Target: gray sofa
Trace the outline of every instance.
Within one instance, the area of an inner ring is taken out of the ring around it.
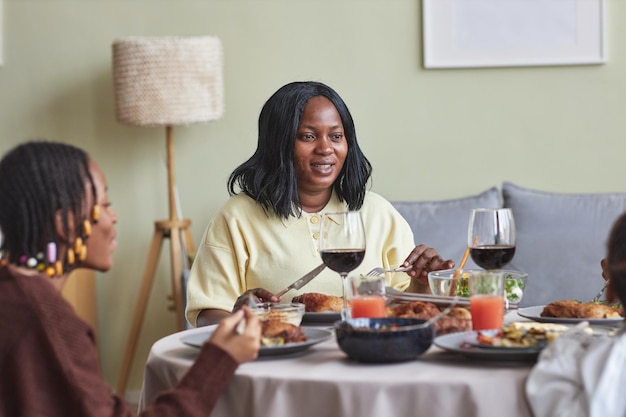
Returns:
[[[452,200],[434,201],[392,202],[410,224],[415,236],[416,243],[424,243],[437,249],[442,256],[459,262],[467,244],[467,231],[470,209],[481,207],[507,207],[513,210],[517,233],[517,247],[513,261],[507,268],[525,271],[529,276],[527,286],[521,306],[541,305],[560,299],[591,300],[604,283],[601,276],[600,259],[605,256],[606,240],[612,224],[619,215],[626,210],[626,193],[598,193],[576,194],[546,192],[524,188],[506,181],[501,188],[493,187],[479,194]],[[466,268],[476,267],[469,258]]]

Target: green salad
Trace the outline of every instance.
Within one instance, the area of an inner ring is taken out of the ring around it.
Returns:
[[[457,285],[455,289],[455,294],[456,296],[465,297],[469,297],[470,295],[469,287],[468,282],[468,275],[467,273],[463,273],[459,279]]]
[[[505,295],[509,302],[515,303],[520,301],[522,297],[525,286],[524,280],[514,278],[510,273],[505,276]],[[468,281],[468,273],[463,273],[459,279],[458,283],[455,290],[455,295],[462,297],[469,297],[470,295]]]
[[[509,273],[505,277],[505,295],[509,302],[515,303],[520,301],[522,297],[525,286],[525,282],[521,279],[517,279],[513,278]]]

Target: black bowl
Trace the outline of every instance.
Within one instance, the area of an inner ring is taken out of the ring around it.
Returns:
[[[337,342],[341,350],[351,358],[357,361],[373,363],[381,363],[398,362],[412,360],[424,352],[431,346],[434,336],[434,330],[432,325],[425,327],[419,327],[427,320],[411,318],[358,318],[334,323]]]

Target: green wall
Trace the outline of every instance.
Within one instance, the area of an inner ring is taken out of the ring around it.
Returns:
[[[421,3],[417,0],[4,0],[4,65],[0,67],[0,154],[24,139],[39,137],[66,141],[84,147],[107,172],[112,202],[119,215],[116,266],[108,273],[98,275],[99,340],[105,376],[112,384],[116,382],[153,228],[153,221],[167,217],[164,129],[127,127],[117,123],[114,116],[110,49],[114,39],[132,35],[217,35],[224,44],[226,113],[220,121],[175,129],[177,179],[184,215],[192,219],[196,243],[213,212],[227,199],[225,182],[232,169],[252,154],[256,143],[256,121],[263,102],[281,85],[294,80],[314,79],[330,84],[344,97],[354,116],[361,145],[374,166],[373,189],[392,200],[432,200],[458,197],[476,193],[506,180],[531,188],[568,192],[626,191],[626,143],[622,137],[625,123],[626,53],[626,1],[606,0],[608,59],[605,65],[545,67],[425,70],[421,62]],[[164,252],[143,328],[129,389],[140,388],[144,361],[151,343],[174,330],[174,315],[165,308],[170,285],[168,254]]]

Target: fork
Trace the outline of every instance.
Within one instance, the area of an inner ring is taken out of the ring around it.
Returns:
[[[606,280],[602,288],[601,289],[592,300],[592,302],[596,303],[598,302],[605,291],[608,285],[609,280]]]
[[[247,323],[246,319],[244,316],[238,323],[235,328],[235,332],[239,335],[241,335],[244,333]]]
[[[404,272],[411,270],[413,268],[410,266],[408,267],[400,267],[393,269],[386,269],[379,267],[373,269],[366,274],[366,276],[371,277],[383,274],[385,273]]]

